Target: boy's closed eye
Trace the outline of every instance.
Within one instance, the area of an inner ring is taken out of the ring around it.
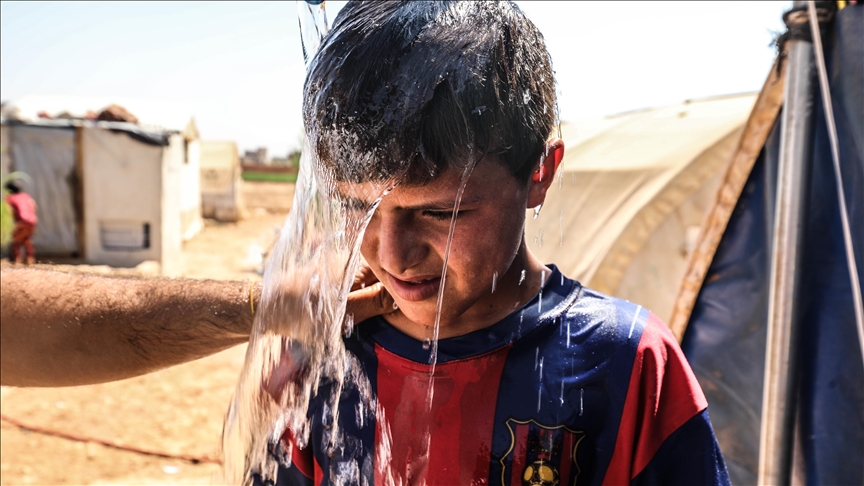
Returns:
[[[453,215],[452,209],[448,210],[439,210],[441,211],[433,210],[427,210],[423,211],[423,215],[429,218],[436,220],[450,220]],[[462,216],[467,212],[461,210],[456,213],[457,219]]]

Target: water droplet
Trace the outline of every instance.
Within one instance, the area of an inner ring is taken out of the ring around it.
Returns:
[[[566,347],[569,348],[570,346],[571,333],[570,330],[570,322],[568,319],[567,324],[567,330],[566,343]]]
[[[425,338],[423,342],[422,346],[424,350],[428,350],[431,348],[432,344],[432,336],[430,333],[430,326],[425,326]]]
[[[584,406],[584,389],[580,389],[580,401],[579,416],[583,416]]]
[[[535,367],[534,365],[535,372],[538,368],[539,360],[539,347],[535,348]]]
[[[563,246],[563,210],[559,210],[559,247]]]
[[[354,317],[353,313],[346,314],[346,317],[343,332],[344,337],[346,338],[350,337],[353,332],[354,326]]]
[[[497,283],[498,272],[494,272],[493,275],[492,286],[491,293],[494,293],[496,289]]]
[[[518,285],[520,285],[524,282],[526,275],[526,270],[523,269],[521,272],[520,279],[518,283]]]
[[[539,215],[542,208],[542,204],[538,205],[539,206],[534,207],[534,211],[533,218],[536,219]]]
[[[542,382],[543,378],[543,357],[541,357],[539,364],[539,378],[538,401],[538,405],[537,410],[539,413],[542,402],[542,392],[543,386]]]
[[[541,272],[541,287],[539,292],[538,301],[538,313],[542,313],[543,290],[543,287],[545,283],[546,278],[545,277],[546,273],[545,270]]]
[[[560,404],[563,405],[564,403],[564,392],[565,384],[563,380],[561,383],[561,390],[560,399]]]

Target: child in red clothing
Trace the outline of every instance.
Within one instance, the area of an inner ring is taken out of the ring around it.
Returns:
[[[21,190],[20,184],[16,181],[10,181],[4,186],[9,193],[5,199],[12,211],[15,224],[15,228],[13,232],[13,240],[11,246],[11,255],[15,263],[23,263],[25,255],[20,251],[22,246],[26,252],[26,264],[35,264],[35,252],[31,239],[38,221],[36,214],[37,205],[30,196]]]

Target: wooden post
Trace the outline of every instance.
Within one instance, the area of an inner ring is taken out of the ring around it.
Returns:
[[[75,128],[75,135],[74,139],[75,151],[75,174],[74,197],[74,206],[76,217],[76,231],[78,251],[77,252],[77,257],[86,261],[86,225],[85,220],[84,187],[83,136],[84,126],[79,124]]]
[[[758,485],[790,485],[797,399],[799,323],[796,306],[800,279],[801,243],[804,229],[812,149],[814,97],[813,43],[802,40],[790,40],[788,49],[787,78],[785,89],[785,101],[781,121],[781,134],[776,194],[767,331],[766,354],[761,422]],[[804,5],[802,1],[795,1],[796,6]]]

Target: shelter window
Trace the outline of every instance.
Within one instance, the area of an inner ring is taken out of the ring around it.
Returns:
[[[115,220],[111,221],[100,221],[100,239],[103,249],[110,251],[119,251],[140,250],[149,249],[151,237],[150,232],[151,226],[149,222],[133,221],[122,221]]]

